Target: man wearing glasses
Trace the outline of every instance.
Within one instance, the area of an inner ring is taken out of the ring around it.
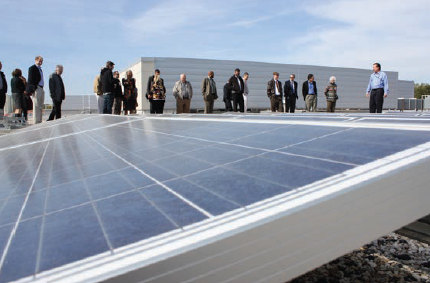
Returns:
[[[284,88],[285,106],[285,112],[288,113],[294,113],[295,111],[296,105],[296,101],[298,98],[297,91],[297,87],[298,83],[295,80],[295,74],[291,74],[290,76],[290,80],[286,80]]]

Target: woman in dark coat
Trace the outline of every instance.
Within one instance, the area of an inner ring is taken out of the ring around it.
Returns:
[[[128,115],[128,111],[131,114],[136,114],[136,107],[138,106],[137,101],[137,90],[135,80],[133,77],[133,74],[131,70],[130,70],[126,72],[126,78],[122,78],[122,83],[124,87],[124,101],[123,105],[124,109],[124,115]]]
[[[22,75],[22,71],[19,69],[15,69],[12,73],[11,85],[12,95],[12,99],[14,100],[16,111],[15,109],[15,113],[17,117],[21,117],[21,113],[23,113],[25,118],[27,119],[27,115],[26,98],[27,95],[25,89],[26,91],[26,84],[27,84],[26,80]]]

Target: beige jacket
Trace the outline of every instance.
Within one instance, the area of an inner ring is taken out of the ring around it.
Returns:
[[[102,88],[101,86],[100,75],[97,75],[94,81],[94,87],[93,91],[98,95],[103,95]]]
[[[218,98],[216,84],[214,80],[213,79],[213,83],[214,89],[212,89],[210,79],[211,78],[207,77],[203,80],[201,89],[204,100],[209,99],[216,99]]]

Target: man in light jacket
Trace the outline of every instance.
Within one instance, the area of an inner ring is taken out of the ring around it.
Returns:
[[[248,85],[249,73],[245,72],[243,77],[244,87],[243,97],[244,103],[244,113],[247,113],[248,105],[248,100],[249,90]]]
[[[190,113],[190,109],[191,101],[193,94],[193,92],[191,84],[186,79],[186,75],[181,73],[180,80],[175,83],[173,90],[173,95],[176,99],[177,103],[177,114],[188,113]]]
[[[57,65],[56,67],[56,71],[50,75],[49,81],[49,85],[50,95],[53,102],[53,106],[52,110],[48,119],[48,121],[61,118],[61,108],[62,102],[65,98],[65,89],[63,81],[61,76],[63,72],[63,66],[61,65]]]
[[[98,112],[98,114],[103,114],[103,109],[104,101],[102,89],[100,75],[99,73],[94,80],[94,85],[93,90],[97,98]],[[102,67],[101,70],[103,69]]]
[[[207,77],[203,80],[201,89],[204,101],[205,101],[205,114],[213,113],[214,101],[218,98],[216,84],[214,80],[214,74],[213,70],[208,72],[208,77]]]

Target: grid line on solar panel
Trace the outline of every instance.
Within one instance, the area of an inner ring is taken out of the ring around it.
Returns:
[[[208,217],[214,217],[210,213],[199,207],[185,198],[180,195],[159,181],[150,176],[140,169],[133,164],[124,159],[96,140],[89,136],[89,137],[93,139],[93,141],[99,144],[114,155],[125,162],[145,176],[152,180],[156,183],[170,192],[175,195],[182,200],[198,210]]]

